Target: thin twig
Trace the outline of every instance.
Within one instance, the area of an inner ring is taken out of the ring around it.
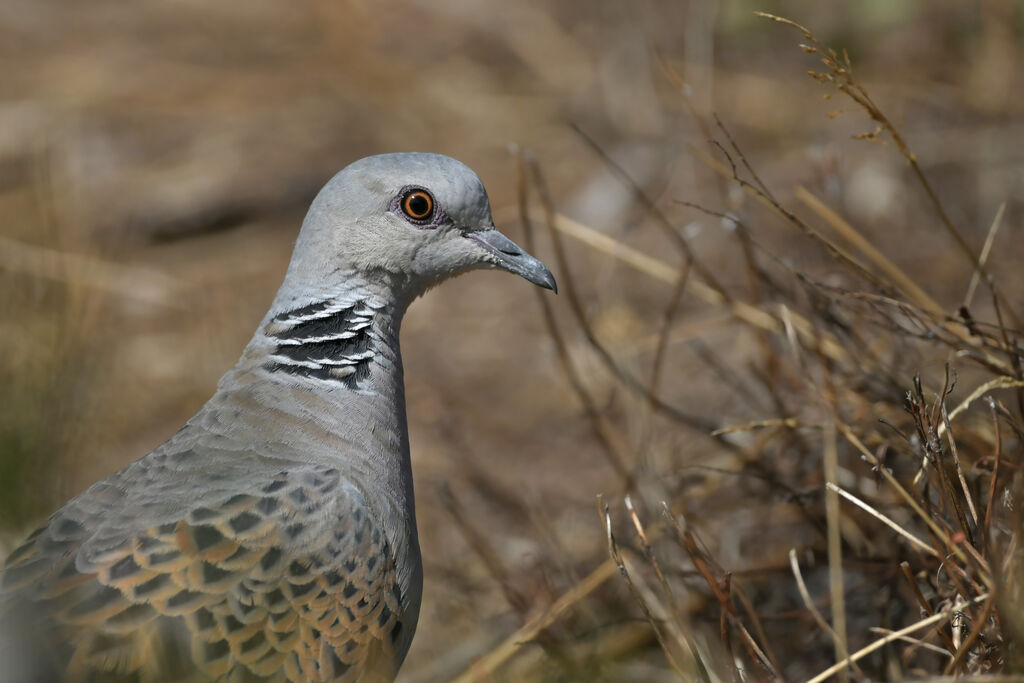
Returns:
[[[916,155],[912,152],[899,130],[876,104],[862,85],[855,80],[848,55],[841,60],[835,51],[822,44],[809,29],[792,20],[756,10],[753,14],[796,28],[810,42],[829,71],[825,73],[811,72],[811,76],[822,83],[828,82],[863,108],[870,118],[879,124],[878,130],[863,137],[874,138],[883,130],[888,133],[901,155],[907,160],[945,229],[964,256],[985,281],[996,298],[1005,305],[1005,299],[999,291],[987,270],[984,261],[978,258],[949,217],[941,201],[919,165]],[[1008,306],[1007,311],[1016,326],[1020,326],[1019,319]]]
[[[831,482],[826,483],[828,489],[837,493],[873,516],[891,528],[909,541],[912,545],[934,557],[941,559],[944,556],[932,547],[903,528],[890,518],[880,512],[859,498],[848,492]]]
[[[589,344],[605,366],[623,385],[645,400],[655,410],[678,423],[686,426],[703,435],[709,435],[718,425],[711,420],[688,412],[666,402],[650,392],[644,384],[623,368],[597,337],[589,322],[581,300],[577,292],[562,242],[560,233],[556,228],[556,216],[553,204],[539,166],[534,160],[529,160],[527,164],[549,228],[557,262],[564,282],[563,290],[576,320]],[[718,442],[730,448],[734,448],[733,444],[724,440]]]
[[[950,368],[947,363],[942,392],[934,404],[930,415],[928,410],[920,376],[914,375],[914,389],[909,398],[908,405],[914,417],[923,448],[930,459],[944,496],[943,500],[951,506],[965,538],[973,544],[973,531],[946,470],[942,445],[938,435],[938,416],[951,388]]]
[[[683,256],[688,264],[704,282],[725,299],[729,298],[728,294],[713,275],[695,256],[687,241],[652,199],[642,190],[625,169],[614,160],[597,142],[574,123],[569,123],[572,130],[603,160],[606,165],[632,192],[635,198],[644,208]]]
[[[728,625],[736,626],[740,631],[743,643],[751,660],[759,665],[772,678],[781,679],[774,657],[766,653],[753,639],[740,622],[735,606],[732,601],[730,591],[731,579],[699,546],[693,534],[688,529],[684,529],[663,500],[662,505],[663,516],[675,533],[677,542],[689,556],[698,572],[705,581],[718,601],[721,610],[720,625],[720,635],[726,652],[732,652]],[[715,578],[714,573],[724,574],[724,579],[721,583]]]
[[[612,428],[605,419],[576,369],[567,345],[559,329],[549,297],[537,292],[545,324],[549,334],[554,342],[560,363],[572,389],[581,403],[596,437],[602,447],[606,460],[621,479],[626,490],[632,489],[635,485],[635,476],[626,463],[628,448],[618,431]],[[517,152],[518,197],[519,209],[524,231],[526,248],[531,252],[535,252],[532,224],[529,213],[528,188],[523,154]]]
[[[580,582],[527,622],[488,653],[474,661],[464,673],[454,679],[452,683],[473,683],[490,679],[493,673],[525,645],[531,642],[537,634],[551,625],[569,609],[584,599],[616,573],[617,565],[609,558],[598,566]]]
[[[844,249],[827,238],[784,206],[772,195],[747,181],[738,174],[737,167],[729,151],[719,143],[717,147],[728,163],[728,168],[700,149],[692,148],[694,155],[714,171],[737,185],[746,193],[765,207],[783,218],[825,249],[829,255],[848,266],[860,277],[884,291],[888,287],[878,277]],[[731,139],[731,136],[719,121],[725,135]]]
[[[1024,380],[1018,380],[1010,376],[1000,376],[986,382],[978,387],[949,413],[949,419],[953,420],[961,413],[968,409],[974,401],[992,391],[1001,389],[1020,388],[1024,388]],[[943,424],[939,426],[939,436],[943,435],[947,425]]]
[[[597,498],[599,513],[602,518],[607,540],[609,554],[616,565],[630,592],[652,629],[671,666],[683,680],[687,678],[682,667],[676,660],[673,650],[669,647],[659,621],[652,613],[649,605],[639,590],[626,566],[625,561],[613,533],[610,513],[608,505],[604,501],[603,496],[599,494]]]
[[[647,255],[577,221],[560,214],[555,217],[555,226],[559,232],[582,242],[592,248],[622,261],[635,269],[670,285],[678,283],[679,271],[663,261]],[[736,318],[752,327],[775,333],[782,333],[783,326],[780,320],[766,311],[741,301],[725,299],[720,293],[699,280],[690,279],[686,291],[712,306],[722,306],[730,310]],[[792,319],[795,329],[803,339],[819,344],[827,355],[838,361],[849,360],[849,352],[830,335],[823,334],[820,339],[815,339],[816,333],[810,321],[793,312]]]
[[[806,607],[813,617],[819,626],[832,640],[836,649],[839,650],[843,648],[842,642],[837,634],[824,618],[815,605],[805,584],[799,565],[795,548],[791,548],[789,553],[790,565],[800,593]],[[855,673],[860,677],[865,676],[856,663],[852,663]]]
[[[941,411],[943,423],[946,427],[946,434],[961,487],[968,506],[968,508],[976,528],[979,523],[979,519],[976,507],[965,477],[959,456],[956,441],[953,436],[947,411],[946,412],[945,401],[941,403]]]
[[[749,597],[743,589],[739,581],[734,579],[730,583],[731,593],[737,597],[740,601],[748,618],[751,622],[753,626],[762,650],[768,659],[777,678],[782,679],[782,670],[772,649],[766,632]]]
[[[678,281],[673,290],[662,316],[661,325],[657,336],[657,340],[646,390],[646,394],[652,397],[657,397],[663,365],[673,324],[691,269],[684,263],[680,270]],[[646,410],[643,417],[644,426],[642,432],[643,443],[638,450],[641,454],[645,453],[651,441],[652,435],[652,415],[656,408],[648,401]]]
[[[850,655],[848,659],[837,663],[810,679],[807,683],[820,683],[835,674],[845,669],[853,661],[857,661],[887,644],[899,639],[903,636],[949,618],[955,613],[961,611],[966,607],[980,602],[988,598],[988,594],[983,594],[949,609],[942,611],[899,630],[893,632],[879,639]]]
[[[1002,223],[1006,208],[1006,202],[1001,203],[991,224],[979,258],[979,262],[978,267],[974,270],[962,304],[963,308],[969,309],[972,303],[975,292],[981,278],[981,275],[986,265],[997,233]]]
[[[922,507],[920,503],[898,482],[892,474],[862,442],[847,425],[837,421],[836,425],[839,431],[862,455],[881,475],[907,503],[929,528],[957,558],[966,563],[968,558],[964,552]],[[992,579],[988,574],[982,574],[981,578],[987,587],[991,588]]]
[[[905,561],[900,563],[900,567],[904,576],[918,601],[923,611],[928,615],[933,615],[934,611],[922,593],[917,581],[911,571],[909,563]],[[949,636],[943,630],[939,630],[939,636],[943,641],[950,655],[956,652],[956,648]]]
[[[444,483],[438,487],[438,497],[442,505],[451,517],[467,542],[480,558],[490,574],[500,587],[508,603],[521,618],[525,617],[531,601],[512,584],[511,577],[496,553],[484,536],[469,520],[462,507],[456,499],[448,484]]]
[[[995,446],[994,463],[988,493],[982,535],[982,540],[986,558],[988,558],[990,541],[990,528],[999,472],[1002,450],[1002,442],[1001,431],[994,400],[988,399],[993,425],[993,430],[995,437]]]
[[[645,557],[654,570],[660,584],[671,606],[675,606],[675,600],[672,589],[668,583],[662,570],[654,554],[645,531],[634,506],[630,495],[626,495],[624,501],[625,506],[639,538],[640,538]]]
[[[922,289],[896,265],[842,217],[830,208],[825,203],[802,186],[796,186],[795,196],[828,223],[843,237],[857,248],[877,267],[890,278],[897,288],[903,292],[914,304],[938,316],[944,315],[943,309]]]
[[[944,672],[945,676],[951,674],[964,659],[979,637],[982,630],[986,624],[990,613],[993,608],[995,594],[993,593],[986,599],[981,612],[974,620],[974,624],[967,638],[965,638],[959,648],[956,652],[953,660],[949,663]]]
[[[826,424],[824,438],[824,475],[827,487],[825,499],[825,507],[827,527],[827,544],[832,612],[832,622],[835,635],[834,643],[837,659],[845,660],[848,656],[845,610],[845,597],[842,561],[842,541],[840,533],[840,509],[837,495],[838,461],[835,426],[831,421]],[[848,681],[848,674],[845,668],[838,672],[840,681]]]
[[[919,639],[904,635],[905,636],[897,636],[898,640],[909,643],[915,648],[922,648],[947,657],[953,657],[950,652],[942,648]],[[887,635],[894,633],[891,629],[887,629],[879,627],[871,627],[869,631],[876,634]]]
[[[766,428],[807,429],[821,429],[824,427],[819,424],[803,423],[794,418],[782,418],[778,419],[772,419],[760,420],[740,425],[736,425],[715,430],[714,434],[728,434],[749,431]]]
[[[780,674],[773,666],[771,661],[764,651],[760,648],[758,644],[743,624],[737,621],[735,625],[738,629],[745,645],[752,656],[752,659],[761,666],[764,671],[773,679],[781,680]]]

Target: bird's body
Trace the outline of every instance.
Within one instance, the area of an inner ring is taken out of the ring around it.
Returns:
[[[399,339],[401,318],[412,299],[445,278],[476,267],[501,267],[553,288],[550,272],[492,228],[486,194],[471,170],[448,157],[415,154],[372,157],[353,164],[328,183],[307,214],[284,284],[237,365],[221,379],[216,394],[167,443],[71,500],[7,559],[0,587],[0,650],[9,680],[392,680],[409,647],[418,618],[423,572],[417,537]]]

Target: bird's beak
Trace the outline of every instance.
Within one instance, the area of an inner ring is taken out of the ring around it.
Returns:
[[[551,272],[542,262],[525,251],[496,229],[492,228],[480,231],[466,232],[465,236],[479,244],[493,256],[497,266],[522,277],[539,286],[557,292],[557,284]]]

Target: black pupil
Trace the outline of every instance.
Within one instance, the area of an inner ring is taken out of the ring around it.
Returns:
[[[428,198],[421,193],[417,193],[410,196],[407,202],[407,208],[410,214],[417,218],[421,218],[426,216],[430,209],[430,202]]]

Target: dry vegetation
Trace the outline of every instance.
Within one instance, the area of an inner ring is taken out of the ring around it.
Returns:
[[[811,31],[787,19],[760,14],[802,32],[805,52],[819,56],[823,68],[808,75],[854,101],[876,126],[858,139],[890,142],[907,161],[937,220],[975,271],[955,315],[950,315],[914,280],[837,213],[802,186],[794,193],[816,219],[801,219],[774,196],[717,116],[709,139],[713,150],[699,155],[717,174],[817,244],[849,279],[839,286],[799,271],[761,245],[745,219],[691,202],[685,204],[730,225],[748,276],[744,300],[726,291],[650,199],[633,185],[637,200],[672,237],[683,263],[677,270],[557,215],[535,164],[527,172],[540,195],[571,309],[588,345],[622,393],[634,396],[644,429],[640,448],[616,437],[624,432],[580,379],[548,301],[540,300],[566,374],[625,493],[623,513],[614,515],[603,496],[598,496],[611,558],[674,671],[685,680],[804,678],[811,659],[764,624],[781,618],[768,604],[804,604],[799,621],[833,646],[837,663],[809,679],[818,682],[832,676],[881,679],[930,674],[978,674],[1019,670],[1022,664],[1016,643],[1022,594],[1019,544],[1021,481],[1015,472],[1021,446],[1024,399],[1018,318],[986,265],[1006,208],[1001,205],[978,256],[952,223],[904,138],[854,76],[849,57],[822,45]],[[760,419],[741,425],[709,429],[707,419],[686,413],[659,398],[659,386],[672,382],[661,365],[680,299],[687,293],[725,311],[752,334],[757,348],[742,377],[724,361],[709,363],[723,382],[740,392]],[[561,232],[675,285],[666,307],[646,382],[624,370],[591,329],[564,256]],[[720,448],[713,469],[728,477],[705,478],[705,496],[737,496],[730,478],[760,480],[739,499],[757,507],[763,524],[791,521],[789,562],[736,572],[724,569],[702,537],[706,532],[690,480],[669,469],[628,465],[642,461],[644,447],[666,439],[662,428],[712,437]],[[935,349],[948,354],[943,381],[927,392],[919,374],[908,381],[907,361]],[[692,622],[718,613],[720,642],[712,643]],[[680,596],[698,592],[711,598],[702,611],[680,606]],[[990,301],[986,323],[974,315],[979,285]],[[961,365],[970,383],[959,401],[951,401]],[[521,203],[524,225],[531,225],[524,190]],[[805,574],[826,594],[812,597]],[[614,517],[625,517],[627,529],[617,530]],[[649,414],[665,418],[659,430]]]
[[[497,221],[553,267],[563,293],[556,299],[487,273],[446,286],[415,306],[403,331],[427,596],[404,681],[637,680],[1011,680],[1024,669],[1024,572],[1019,545],[1024,484],[1024,386],[1019,209],[1024,152],[1019,145],[1020,9],[1010,3],[912,5],[878,18],[844,13],[831,3],[794,3],[785,10],[808,24],[829,26],[829,39],[741,2],[625,16],[617,4],[588,4],[493,6],[493,20],[460,14],[459,3],[388,8],[382,24],[368,4],[341,13],[328,1],[306,0],[302,13],[234,7],[222,15],[185,3],[174,17],[152,4],[115,22],[142,56],[125,83],[113,77],[129,58],[90,39],[110,35],[95,16],[121,16],[100,1],[53,57],[42,23],[1,24],[39,81],[8,74],[1,114],[24,134],[6,134],[0,171],[0,277],[7,302],[0,324],[5,359],[0,422],[0,550],[66,497],[161,442],[198,406],[240,349],[278,282],[305,203],[330,171],[360,154],[404,147],[448,152],[479,168],[492,193]],[[390,40],[425,26],[431,37],[419,50]],[[202,20],[204,28],[187,39],[166,36]]]

